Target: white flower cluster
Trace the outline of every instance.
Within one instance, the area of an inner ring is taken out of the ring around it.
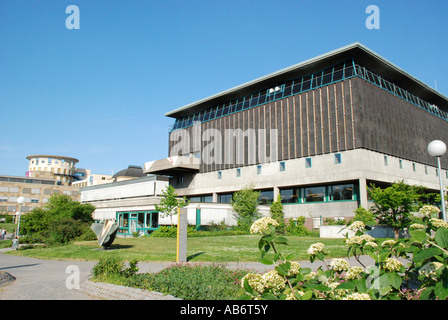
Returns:
[[[346,239],[346,244],[350,246],[351,245],[357,244],[362,245],[363,243],[363,241],[370,242],[374,242],[375,240],[375,238],[369,235],[363,234],[365,235],[357,236],[353,236],[349,238]]]
[[[338,282],[334,282],[330,283],[327,283],[328,287],[332,288],[329,294],[330,298],[335,300],[339,300],[349,292],[349,290],[345,289],[335,289],[341,284]]]
[[[392,271],[399,271],[403,265],[401,262],[393,258],[387,258],[385,261],[384,269],[394,272]]]
[[[249,286],[261,295],[265,289],[273,289],[273,291],[278,293],[285,288],[285,284],[286,280],[275,270],[272,270],[262,275],[258,274],[249,273],[242,278],[241,282],[241,286],[244,287],[244,281],[247,279]]]
[[[396,243],[396,241],[394,240],[387,240],[383,242],[382,242],[381,246],[389,246],[391,247],[395,245]]]
[[[412,225],[411,223],[410,228],[415,229],[426,229],[426,226],[422,224],[416,223],[413,224]]]
[[[432,279],[436,281],[437,279],[436,271],[441,267],[443,266],[443,264],[439,262],[429,262],[420,268],[419,273],[419,274],[424,275],[427,277],[431,277]]]
[[[433,216],[438,215],[438,214],[440,211],[441,210],[437,207],[433,205],[423,205],[418,212],[421,216],[430,218]]]
[[[357,221],[353,222],[351,225],[350,224],[347,228],[353,231],[356,231],[361,230],[361,231],[365,229],[365,224],[361,221]]]
[[[347,271],[349,267],[349,263],[345,260],[340,258],[334,258],[330,264],[330,267],[337,272],[340,272]]]
[[[322,243],[315,243],[310,246],[307,252],[308,254],[312,255],[316,255],[317,253],[324,252],[324,247],[326,246]]]
[[[364,272],[364,268],[358,266],[354,266],[349,269],[346,274],[345,277],[346,280],[351,280],[359,278],[362,273]]]
[[[269,217],[263,217],[263,218],[256,220],[252,225],[250,229],[250,233],[253,234],[261,234],[263,235],[270,231],[270,226],[278,227],[280,225],[279,224],[276,220]]]
[[[344,300],[371,300],[369,294],[365,293],[354,293],[352,294],[347,296],[342,299]]]
[[[370,246],[371,248],[375,248],[379,245],[377,243],[373,242],[367,242],[366,241],[365,246]]]
[[[275,292],[279,292],[281,290],[285,289],[285,285],[286,281],[275,269],[263,274],[263,279],[265,283],[265,287],[271,289]]]
[[[448,228],[448,223],[441,219],[433,218],[429,220],[434,227],[439,228],[441,227]]]
[[[250,287],[259,293],[263,293],[265,286],[262,275],[258,274],[248,273],[242,278],[241,283],[242,288],[244,288],[244,283],[246,279]]]
[[[292,261],[290,263],[289,276],[292,276],[298,274],[300,271],[301,266],[300,265],[298,262]]]

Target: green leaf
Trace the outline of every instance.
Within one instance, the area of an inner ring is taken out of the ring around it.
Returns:
[[[391,287],[391,282],[389,276],[389,274],[385,273],[381,275],[378,280],[379,280],[379,286],[380,284],[379,292],[381,296],[385,295],[390,291]]]
[[[355,283],[350,281],[351,282],[343,282],[336,287],[336,289],[353,290],[355,289]]]
[[[321,252],[319,252],[316,254],[316,258],[320,260],[324,260],[325,258],[325,254]]]
[[[443,248],[447,248],[448,246],[448,229],[441,227],[443,228],[438,228],[435,235],[435,240],[438,245]]]
[[[245,279],[243,283],[244,288],[246,291],[247,292],[252,295],[256,294],[255,293],[253,289],[249,284],[247,279]]]
[[[442,252],[439,248],[433,247],[429,247],[431,248],[424,249],[419,252],[415,255],[413,257],[413,261],[416,262],[420,261],[433,257],[433,256],[441,254]]]
[[[286,262],[284,263],[279,265],[275,267],[276,271],[280,274],[284,276],[288,276],[289,272],[289,271],[291,264],[290,262]]]
[[[268,257],[264,257],[260,259],[259,262],[264,264],[267,265],[271,265],[274,263],[271,258],[270,260]]]
[[[428,238],[428,237],[425,231],[416,229],[410,229],[409,232],[410,235],[413,240],[419,242],[423,242],[427,240]]]
[[[354,280],[357,290],[361,293],[366,293],[368,291],[366,283],[366,279],[362,278],[363,279],[358,279]]]
[[[305,284],[307,285],[303,285],[303,287],[317,290],[318,291],[329,291],[332,289],[322,284]]]
[[[310,290],[306,291],[301,297],[301,300],[308,300],[312,298],[313,292],[312,290]],[[297,296],[298,295],[300,296],[296,291],[295,295]]]
[[[392,272],[388,274],[388,277],[391,285],[396,289],[400,289],[400,287],[402,283],[402,279],[400,275],[399,276],[396,272]]]
[[[441,299],[441,300],[445,300],[448,296],[448,288],[445,288],[442,282],[438,282],[435,287],[434,290],[435,295]]]
[[[287,239],[284,237],[278,237],[276,238],[275,238],[274,242],[280,244],[287,244]]]
[[[311,268],[302,268],[301,267],[300,272],[302,275],[306,275],[310,273],[311,272]]]
[[[427,289],[423,290],[420,296],[420,299],[423,300],[430,300],[431,296],[432,292],[433,294],[434,287],[428,287]]]

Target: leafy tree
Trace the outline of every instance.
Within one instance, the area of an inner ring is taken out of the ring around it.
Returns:
[[[375,218],[373,213],[367,210],[362,206],[361,205],[354,211],[355,213],[354,221],[361,221],[366,225],[372,225],[376,224]]]
[[[22,215],[20,229],[22,235],[28,235],[39,238],[51,243],[66,243],[73,239],[86,234],[89,234],[96,238],[92,231],[90,230],[89,225],[93,221],[92,214],[95,209],[91,204],[82,204],[77,201],[72,200],[71,196],[58,194],[53,194],[49,199],[46,205],[42,208],[35,208],[29,213]],[[89,239],[88,235],[83,238]]]
[[[277,228],[277,231],[282,234],[286,233],[285,232],[285,224],[284,217],[283,206],[281,202],[281,198],[280,194],[279,194],[276,201],[273,202],[270,208],[271,217],[277,221],[279,225]]]
[[[49,199],[47,203],[44,207],[49,212],[51,217],[58,219],[59,218],[70,218],[81,221],[86,222],[93,222],[92,214],[95,209],[95,207],[90,204],[81,204],[80,202],[73,200],[70,196],[63,194],[53,194]]]
[[[253,190],[253,185],[249,185],[234,193],[231,203],[232,207],[235,212],[234,216],[237,221],[238,228],[245,231],[249,231],[252,224],[260,215],[257,208],[259,203],[260,192]]]
[[[185,197],[179,198],[173,186],[169,185],[166,189],[162,191],[162,198],[159,204],[155,204],[155,209],[160,212],[164,216],[170,216],[171,226],[173,225],[172,219],[173,215],[177,215],[178,208],[183,208],[189,204],[189,200]]]
[[[412,212],[418,211],[419,205],[419,199],[424,195],[422,187],[416,186],[412,186],[401,181],[393,184],[391,186],[384,189],[372,185],[368,192],[374,203],[370,210],[378,221],[380,225],[385,225],[390,226],[393,230],[395,235],[395,239],[398,239],[400,230],[411,225],[413,216]]]

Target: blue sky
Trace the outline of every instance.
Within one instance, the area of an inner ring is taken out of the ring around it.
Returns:
[[[25,157],[32,154],[52,154],[79,158],[78,167],[91,169],[95,173],[109,174],[125,168],[130,164],[141,165],[145,162],[166,157],[168,153],[168,130],[174,119],[165,117],[164,113],[208,96],[354,42],[361,43],[432,87],[437,83],[438,90],[448,97],[448,18],[448,2],[444,0],[413,1],[347,0],[288,1],[240,0],[192,0],[188,1],[118,0],[0,0],[0,174],[24,176],[28,163]],[[372,4],[380,8],[380,30],[368,30],[365,25],[367,6]],[[68,16],[65,12],[68,5],[77,5],[80,11],[80,30],[68,30],[64,24]]]

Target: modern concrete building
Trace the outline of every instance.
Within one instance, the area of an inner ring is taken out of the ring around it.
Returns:
[[[261,203],[271,203],[279,194],[285,206],[285,218],[305,216],[309,225],[317,226],[324,217],[350,218],[358,206],[370,207],[366,187],[372,183],[386,185],[404,179],[407,183],[422,185],[435,192],[439,189],[438,174],[442,175],[443,184],[448,185],[448,156],[441,157],[442,172],[437,172],[435,159],[427,153],[428,142],[436,139],[448,142],[448,98],[363,45],[355,43],[205,98],[167,113],[175,121],[169,135],[169,158],[150,162],[143,165],[146,174],[167,175],[179,195],[190,197],[192,216],[196,207],[221,206],[222,211],[215,221],[227,220],[230,200],[234,192],[249,184],[261,192]],[[202,218],[206,219],[207,211],[202,209]]]
[[[163,220],[155,209],[155,203],[158,203],[163,190],[168,184],[168,178],[161,176],[144,176],[137,177],[123,176],[127,179],[118,179],[113,183],[95,185],[87,187],[81,189],[81,203],[89,203],[95,206],[94,219],[101,221],[108,219],[112,219],[118,222],[120,227],[118,233],[120,235],[131,235],[136,232],[143,235],[148,233],[158,228],[159,224],[169,224],[169,219]],[[122,170],[120,174],[135,174],[126,170]],[[114,177],[119,178],[119,172]]]

